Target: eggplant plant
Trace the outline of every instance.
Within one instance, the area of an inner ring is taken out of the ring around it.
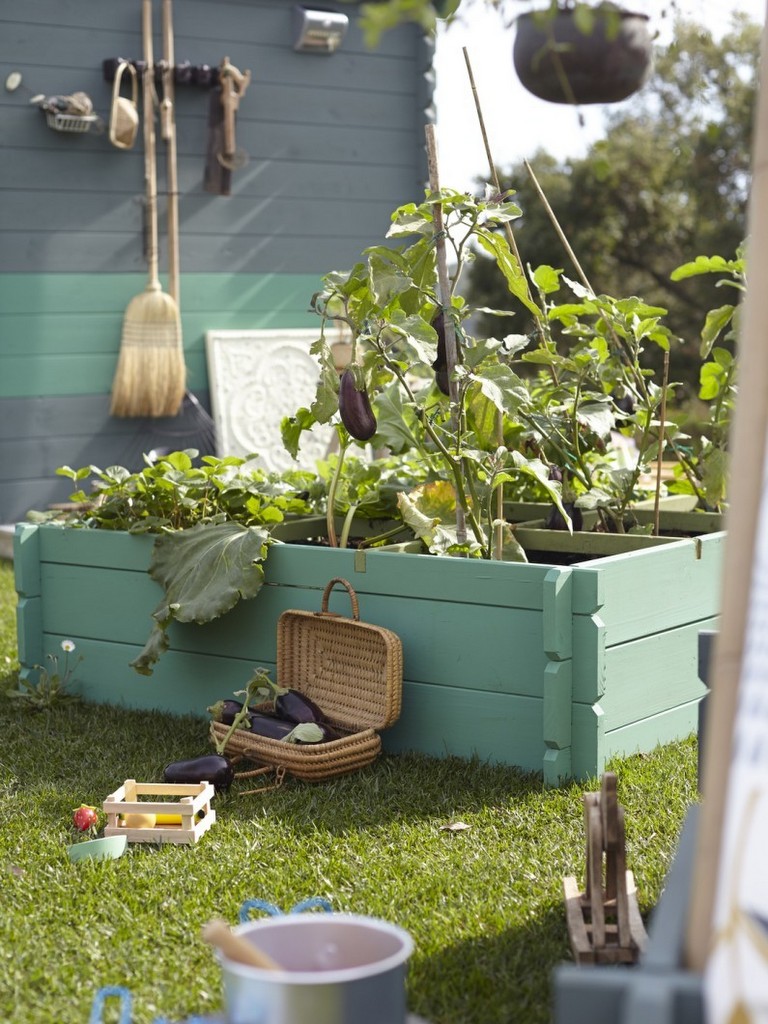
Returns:
[[[567,529],[573,526],[565,504],[598,508],[614,529],[622,530],[627,506],[639,494],[641,475],[655,457],[662,432],[658,417],[669,382],[655,383],[641,359],[646,345],[668,349],[673,339],[662,320],[666,310],[648,305],[636,297],[620,300],[594,294],[553,267],[523,268],[502,229],[521,213],[508,194],[495,194],[489,189],[481,200],[445,188],[395,210],[387,237],[406,244],[371,246],[349,273],[329,273],[311,303],[321,319],[320,336],[312,349],[322,366],[314,402],[283,421],[283,443],[296,456],[302,432],[317,423],[335,423],[340,437],[339,475],[347,448],[368,445],[422,461],[432,482],[398,498],[402,517],[433,553],[519,560],[526,558],[500,513],[499,492],[511,493],[524,479],[537,494],[551,501]],[[509,315],[505,310],[472,309],[458,291],[466,263],[483,255],[493,259],[511,291],[534,316],[534,332],[500,338],[472,336],[474,313]],[[345,398],[326,337],[326,326],[343,323],[351,334],[355,393],[365,398],[364,435],[347,429]],[[622,421],[639,434],[639,454],[632,468],[618,466],[610,448],[610,435]],[[438,287],[436,206],[454,259],[449,294],[442,302]],[[445,333],[449,323],[456,337],[456,363],[446,360]],[[564,286],[570,291],[567,300],[554,301]],[[466,522],[466,535],[460,535],[459,523]],[[451,525],[454,509],[461,513]]]
[[[419,507],[420,499],[429,503],[429,483],[415,501],[404,494],[399,503],[404,519],[434,552],[485,557],[526,558],[509,529],[499,521],[493,500],[498,488],[522,476],[531,478],[562,511],[560,483],[550,479],[547,463],[510,445],[504,429],[516,423],[518,408],[528,400],[525,383],[509,366],[510,357],[527,339],[476,339],[469,334],[468,319],[472,312],[457,291],[462,271],[478,246],[494,258],[511,291],[539,315],[521,267],[498,229],[521,213],[507,195],[488,194],[483,200],[448,189],[426,195],[423,204],[407,204],[394,212],[387,238],[410,240],[399,247],[383,244],[369,248],[349,273],[329,273],[311,303],[321,318],[320,337],[312,349],[322,367],[314,402],[283,421],[283,440],[295,457],[303,431],[318,423],[335,423],[340,437],[339,465],[349,446],[369,443],[392,454],[419,458],[437,484],[448,482],[451,500],[467,525],[465,537],[447,518],[436,521],[429,508]],[[345,323],[352,337],[351,373],[356,377],[354,396],[365,397],[357,416],[365,431],[357,432],[348,415],[349,392],[342,389],[325,333],[328,324]],[[441,206],[442,220],[456,261],[449,296],[442,302],[437,291],[435,205]],[[449,317],[458,341],[458,362],[448,367],[439,346]],[[494,540],[502,526],[502,541]],[[373,419],[376,431],[368,432]],[[442,505],[447,493],[441,488]]]
[[[677,461],[674,483],[669,486],[672,492],[695,494],[702,506],[721,512],[727,503],[728,462],[727,445],[731,415],[735,403],[737,362],[733,349],[738,334],[740,309],[738,299],[747,289],[747,272],[744,247],[740,246],[733,260],[721,256],[699,257],[675,269],[671,276],[676,281],[705,274],[719,274],[718,286],[734,289],[737,293],[737,301],[725,303],[707,312],[702,328],[700,348],[701,357],[699,399],[708,405],[708,416],[701,430],[694,436],[681,435],[670,443]],[[730,349],[716,343],[720,340],[730,344]]]

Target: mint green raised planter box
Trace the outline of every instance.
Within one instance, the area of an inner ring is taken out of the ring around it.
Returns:
[[[480,758],[543,773],[546,783],[598,775],[610,756],[646,750],[696,731],[698,703],[705,690],[697,675],[698,631],[717,628],[724,533],[716,533],[562,567],[545,564],[513,564],[384,552],[364,552],[285,544],[270,549],[262,592],[220,619],[204,626],[173,624],[170,648],[149,678],[137,675],[128,665],[144,645],[161,591],[148,574],[152,537],[54,526],[18,525],[15,537],[19,654],[24,674],[60,648],[62,639],[72,639],[85,659],[77,670],[78,689],[87,700],[206,716],[206,706],[244,686],[255,665],[275,670],[277,618],[285,609],[319,610],[323,588],[333,576],[346,577],[358,595],[361,619],[393,630],[402,638],[404,658],[403,708],[399,722],[383,734],[385,750]],[[341,588],[333,588],[330,610],[349,615],[349,598]]]

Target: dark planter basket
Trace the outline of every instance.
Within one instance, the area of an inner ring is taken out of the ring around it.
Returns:
[[[648,80],[652,67],[652,43],[646,15],[620,11],[602,12],[597,8],[593,32],[588,35],[579,30],[570,8],[557,11],[552,20],[545,22],[530,12],[518,17],[513,53],[514,67],[523,86],[536,97],[550,102],[584,104],[619,102],[632,95]],[[615,17],[619,19],[618,31],[614,34]]]

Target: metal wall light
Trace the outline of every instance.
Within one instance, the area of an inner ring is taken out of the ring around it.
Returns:
[[[329,54],[334,52],[340,46],[348,27],[348,16],[330,9],[308,8],[298,5],[294,9],[294,49],[298,51]]]

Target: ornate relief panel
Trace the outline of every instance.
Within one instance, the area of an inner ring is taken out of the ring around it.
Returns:
[[[283,417],[294,413],[299,406],[307,406],[313,401],[319,373],[319,365],[308,349],[318,336],[318,330],[290,330],[210,331],[205,336],[212,411],[216,429],[218,455],[243,455],[258,453],[258,463],[266,469],[280,471],[296,465],[281,443],[280,424]],[[316,428],[302,436],[298,462],[302,467],[312,469],[318,459],[325,458],[334,439],[334,431],[331,427]]]

